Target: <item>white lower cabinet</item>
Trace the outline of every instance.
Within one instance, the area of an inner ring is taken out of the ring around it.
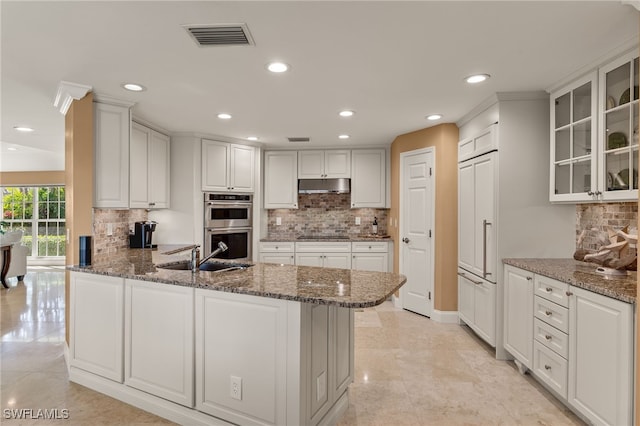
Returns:
[[[382,272],[389,272],[389,243],[385,242],[365,242],[352,242],[351,247],[352,256],[351,269],[358,270]]]
[[[629,425],[633,423],[634,343],[634,312],[633,305],[600,295],[572,286],[570,299],[569,364],[568,400],[571,405],[591,422],[598,425]]]
[[[300,242],[295,244],[296,258],[296,265],[303,266],[310,266],[325,267],[347,269],[351,269],[351,242],[324,242],[320,243],[312,242]]]
[[[124,279],[90,274],[70,272],[70,365],[120,383],[123,383],[123,334]]]
[[[532,368],[533,358],[533,273],[525,271],[506,265],[504,271],[504,301],[505,305],[504,316],[504,348],[526,369]]]
[[[480,336],[484,340],[495,348],[496,340],[495,320],[496,308],[496,293],[495,284],[473,277],[467,272],[460,270],[458,273],[458,308],[459,318]]]
[[[273,263],[289,265],[295,264],[295,247],[293,242],[261,242],[259,249],[259,261],[263,263]]]
[[[194,326],[193,319],[194,289],[189,287],[126,279],[125,284],[125,384],[132,387],[189,407],[194,407]]]
[[[594,425],[629,425],[633,423],[634,331],[634,305],[517,268],[505,264],[505,349],[524,364],[523,348],[532,344],[533,351],[532,374],[578,414]],[[532,320],[531,332],[523,324]],[[533,286],[526,277],[533,276]]]

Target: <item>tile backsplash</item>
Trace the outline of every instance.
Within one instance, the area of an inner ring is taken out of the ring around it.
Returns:
[[[132,227],[134,222],[148,220],[148,214],[146,210],[142,209],[119,210],[111,209],[93,209],[93,255],[114,253],[121,249],[129,247],[129,241],[128,237],[130,227]],[[108,231],[108,224],[112,225],[112,235],[107,235]]]
[[[638,218],[638,203],[632,202],[627,202],[623,203],[589,204],[580,204],[576,206],[576,246],[577,240],[583,229],[587,230],[583,243],[584,249],[597,250],[600,246],[597,242],[598,233],[601,231],[607,232],[608,228],[617,230],[629,225],[629,233],[637,234]]]
[[[387,221],[388,209],[364,208],[351,209],[350,204],[350,194],[299,194],[298,203],[299,209],[280,209],[268,210],[268,238],[294,238],[301,235],[312,235],[321,236],[344,235],[354,236],[371,234],[374,217],[377,217],[378,227],[378,236],[387,234]],[[356,217],[360,218],[360,225],[355,224]],[[281,218],[281,225],[277,225],[277,218]]]

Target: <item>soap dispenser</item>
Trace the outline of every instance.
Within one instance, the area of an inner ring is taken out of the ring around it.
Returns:
[[[378,228],[377,217],[374,217],[374,220],[372,226],[372,234],[377,235],[378,231]]]

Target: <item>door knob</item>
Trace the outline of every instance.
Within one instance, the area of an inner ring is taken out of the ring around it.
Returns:
[[[408,244],[410,241],[410,239],[405,237],[405,238],[402,239],[403,242]]]

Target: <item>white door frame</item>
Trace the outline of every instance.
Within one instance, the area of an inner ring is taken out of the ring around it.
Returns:
[[[402,234],[403,236],[405,226],[403,221],[404,191],[404,174],[403,163],[405,158],[412,155],[426,154],[431,153],[433,158],[432,169],[432,175],[434,183],[437,175],[436,168],[436,147],[428,147],[400,153],[399,182],[399,206],[398,211],[399,231],[397,245],[398,243],[398,251],[399,273],[404,275],[403,249]],[[431,221],[429,228],[433,231],[429,240],[431,256],[428,260],[431,273],[431,281],[433,285],[432,294],[432,300],[434,305],[436,293],[434,264],[435,252],[435,239],[436,235],[435,224],[436,213],[435,208],[435,202],[436,186],[433,183],[431,204],[432,208]],[[394,306],[401,309],[403,308],[400,292],[398,290],[398,296],[394,295],[393,300]],[[435,306],[433,306],[432,313],[436,311]]]

